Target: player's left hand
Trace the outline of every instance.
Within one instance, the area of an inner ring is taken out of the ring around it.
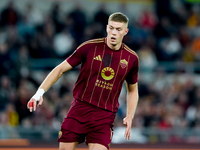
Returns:
[[[131,134],[132,118],[128,117],[125,117],[123,120],[123,124],[126,125],[126,128],[124,136],[126,139],[126,140],[130,140]]]

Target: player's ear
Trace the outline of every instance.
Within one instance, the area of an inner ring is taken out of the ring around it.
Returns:
[[[108,30],[108,25],[106,27]]]
[[[129,29],[127,28],[125,32],[125,35],[128,33]]]
[[[107,33],[108,32],[108,28],[109,28],[107,24],[106,29]]]

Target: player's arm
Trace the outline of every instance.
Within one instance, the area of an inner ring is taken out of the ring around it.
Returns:
[[[130,84],[126,83],[127,93],[127,111],[126,116],[123,120],[123,124],[126,125],[126,128],[124,136],[125,136],[126,140],[130,140],[131,132],[132,121],[135,113],[138,101],[139,96],[138,95],[138,87],[137,83],[133,84]]]
[[[39,101],[38,106],[42,105],[43,99],[42,97],[45,92],[55,83],[56,83],[59,78],[66,72],[72,69],[72,66],[65,60],[53,69],[44,80],[33,97],[31,98],[27,104],[27,107],[30,111],[31,112],[36,110],[37,101]],[[33,106],[30,106],[30,102],[31,104]]]

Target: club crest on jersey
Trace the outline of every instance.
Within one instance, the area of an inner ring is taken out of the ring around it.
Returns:
[[[103,68],[103,70],[101,71],[101,75],[103,79],[107,80],[111,80],[114,76],[115,74],[113,69],[109,67],[107,67]]]
[[[120,64],[123,69],[127,67],[128,63],[125,59],[121,60],[120,59]]]
[[[102,61],[101,56],[99,55],[93,58],[96,60],[101,61]]]

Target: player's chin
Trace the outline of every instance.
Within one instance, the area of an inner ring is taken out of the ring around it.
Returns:
[[[117,44],[117,42],[115,41],[111,41],[110,44],[113,44],[111,45],[116,46]]]
[[[113,43],[110,44],[114,47],[118,44]]]

